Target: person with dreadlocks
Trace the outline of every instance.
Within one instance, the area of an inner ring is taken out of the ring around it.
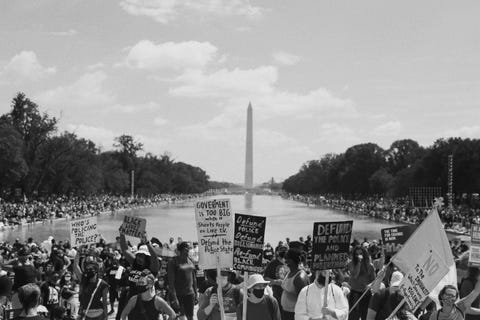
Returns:
[[[368,250],[362,246],[356,246],[353,251],[353,256],[347,267],[350,274],[349,283],[351,290],[349,297],[349,306],[353,306],[357,304],[355,308],[350,313],[349,320],[360,320],[358,319],[366,320],[367,318],[368,308],[371,295],[370,291],[363,295],[364,292],[372,281],[375,279],[375,272]],[[357,303],[357,301],[363,296],[361,301]]]

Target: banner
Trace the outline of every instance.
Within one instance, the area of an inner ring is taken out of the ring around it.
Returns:
[[[70,238],[71,246],[75,247],[83,245],[96,244],[100,239],[100,235],[98,230],[97,221],[97,216],[93,217],[81,219],[70,221]]]
[[[471,243],[469,255],[469,265],[475,267],[480,267],[480,225],[475,224],[471,224]]]
[[[336,269],[346,267],[349,256],[349,250],[351,235],[352,233],[353,221],[337,221],[333,222],[318,222],[314,223],[313,234],[312,259],[312,269],[315,270]]]
[[[142,237],[146,229],[146,219],[132,216],[125,215],[124,218],[122,225],[120,227],[120,232],[122,232],[126,235],[138,238]]]
[[[233,216],[229,199],[211,199],[197,202],[195,206],[195,212],[197,231],[199,246],[199,265],[201,269],[215,269],[218,265],[222,268],[233,268]]]
[[[234,239],[233,268],[239,271],[246,271],[254,273],[262,273],[263,271],[262,263],[263,259],[263,252],[264,238],[266,223],[266,217],[253,216],[251,215],[235,214]]]
[[[414,231],[415,226],[401,226],[397,227],[387,228],[381,230],[382,240],[383,241],[385,254],[392,255],[399,251]]]
[[[437,285],[440,281],[448,272],[449,268],[445,263],[440,255],[434,251],[430,250],[424,254],[422,258],[418,259],[414,269],[405,276],[400,284],[399,288],[401,293],[409,307],[410,311],[414,313],[424,300]]]

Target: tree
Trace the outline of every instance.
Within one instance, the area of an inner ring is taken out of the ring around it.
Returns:
[[[386,150],[386,159],[390,172],[394,175],[401,170],[407,168],[411,166],[419,159],[424,155],[425,151],[416,141],[409,139],[404,139],[402,140],[398,140],[392,143],[392,144],[388,150]]]
[[[56,130],[57,119],[51,118],[46,114],[41,114],[38,109],[38,105],[26,97],[25,94],[20,92],[13,98],[10,112],[0,117],[0,120],[12,126],[19,134],[24,146],[24,159],[28,167],[28,173],[22,177],[20,182],[25,193],[31,191],[39,173],[38,167],[38,150],[45,144],[48,139]]]
[[[0,190],[5,190],[16,186],[27,173],[29,170],[24,158],[24,146],[21,135],[14,128],[14,127],[5,122],[0,121]]]

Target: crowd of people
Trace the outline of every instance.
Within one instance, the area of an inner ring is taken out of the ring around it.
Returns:
[[[182,201],[195,199],[202,196],[198,194],[191,194],[179,195],[164,194],[145,197],[141,196],[129,197],[106,195],[74,196],[57,196],[37,197],[29,199],[25,198],[21,201],[6,201],[0,197],[0,230],[10,227],[38,222],[43,222],[58,218],[70,218],[72,219],[90,215],[97,215],[101,213],[114,212],[142,207],[147,207],[156,206],[164,204],[174,204]]]
[[[363,215],[375,218],[416,225],[421,223],[427,215],[430,208],[424,208],[413,206],[411,202],[407,199],[370,198],[359,200],[348,200],[341,197],[333,196],[316,196],[288,195],[287,197],[294,200],[303,202],[309,205],[314,205],[345,212],[350,214]],[[446,230],[461,234],[468,234],[471,224],[480,224],[480,209],[476,209],[468,206],[457,206],[451,209],[446,207],[438,211]]]
[[[4,242],[0,246],[0,315],[3,319],[54,320],[70,320],[74,319],[105,320],[114,314],[116,319],[175,319],[180,316],[188,320],[220,320],[222,311],[227,320],[242,319],[244,295],[246,295],[246,320],[311,320],[316,319],[359,320],[385,320],[402,300],[398,287],[404,276],[394,265],[388,263],[390,256],[383,253],[381,240],[352,241],[349,262],[344,269],[310,271],[311,236],[292,241],[288,238],[274,246],[266,243],[263,253],[265,268],[262,274],[252,274],[246,279],[232,269],[222,269],[219,275],[216,270],[200,270],[198,243],[171,238],[163,243],[156,237],[148,238],[144,233],[138,244],[132,245],[121,231],[115,242],[107,243],[102,240],[95,245],[72,248],[68,241],[58,241],[52,237],[40,242],[30,238],[26,241]],[[406,320],[473,319],[469,314],[480,315],[480,289],[478,268],[470,267],[459,280],[458,291],[455,286],[445,287],[438,297],[442,306],[439,310],[431,300],[426,301],[414,314],[404,305],[395,312],[393,319]],[[452,241],[452,251],[460,262],[468,252],[464,242]]]

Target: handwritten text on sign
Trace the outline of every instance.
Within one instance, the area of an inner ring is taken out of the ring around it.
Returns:
[[[263,249],[266,221],[266,217],[253,216],[249,215],[235,214],[234,243],[233,268],[240,271],[246,271],[256,273],[262,273],[263,271],[262,265],[263,255]]]
[[[413,226],[398,226],[400,227],[386,228],[381,230],[382,239],[384,244],[385,254],[392,254],[397,252],[401,249],[403,245],[408,239],[413,232],[415,227]]]
[[[120,228],[120,231],[124,233],[129,236],[140,238],[142,237],[146,229],[146,219],[126,215]]]
[[[343,268],[347,265],[349,254],[349,249],[353,223],[353,221],[339,221],[335,222],[318,222],[314,223],[312,256],[314,270],[319,270]]]
[[[480,225],[476,224],[472,224],[471,227],[471,244],[469,256],[469,265],[472,266],[476,267],[480,267]]]
[[[71,245],[76,246],[92,244],[97,243],[100,238],[100,235],[97,226],[97,217],[91,217],[83,219],[75,220],[70,222]]]
[[[405,276],[400,284],[400,291],[409,307],[412,312],[414,312],[428,295],[436,286],[443,277],[448,273],[449,269],[448,267],[441,257],[435,251],[429,251],[423,256],[415,266],[414,270]]]
[[[212,199],[196,202],[195,209],[197,232],[199,243],[199,266],[203,269],[212,269],[217,267],[217,260],[222,268],[231,268],[233,264],[233,216],[229,199]]]

